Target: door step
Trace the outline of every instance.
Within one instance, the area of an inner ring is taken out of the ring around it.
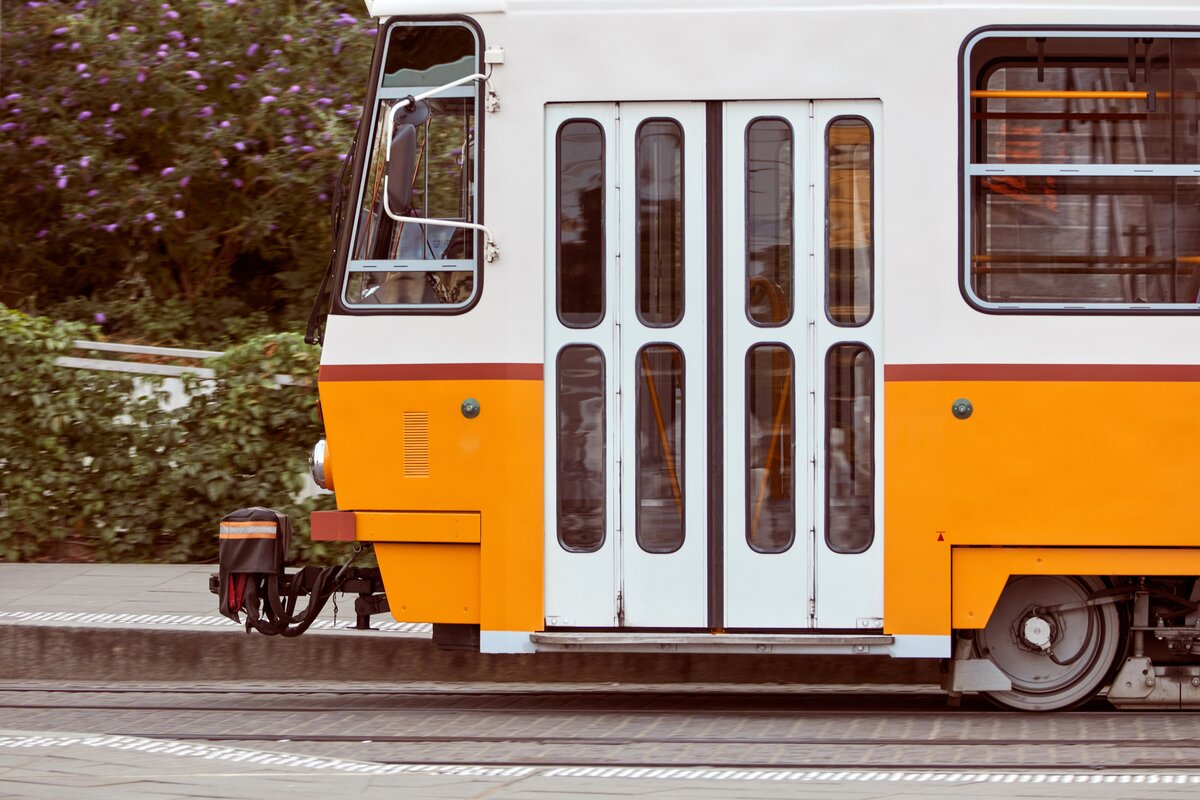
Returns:
[[[605,631],[601,632],[547,632],[533,633],[529,636],[537,652],[618,652],[753,653],[832,655],[890,655],[894,636],[879,634],[778,634],[644,633]]]

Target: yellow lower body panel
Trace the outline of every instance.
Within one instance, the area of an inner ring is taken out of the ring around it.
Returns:
[[[399,621],[410,622],[477,624],[481,623],[480,582],[481,551],[478,545],[444,543],[419,543],[375,542],[374,549],[385,583],[392,615]]]
[[[1009,577],[1017,575],[1111,575],[1144,576],[1167,575],[1200,575],[1200,549],[1162,548],[1059,548],[955,547],[952,551],[952,624],[954,628],[971,629],[984,628]]]
[[[892,634],[947,635],[953,626],[978,627],[983,624],[1009,574],[1195,574],[1200,532],[1195,485],[1200,472],[1200,381],[1050,380],[1040,379],[887,379],[884,390],[885,628]],[[957,419],[950,410],[958,398],[970,400],[975,411],[968,419]]]

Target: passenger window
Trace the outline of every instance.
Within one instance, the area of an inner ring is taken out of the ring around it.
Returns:
[[[411,193],[406,208],[390,208],[395,215],[422,219],[418,222],[400,222],[385,212],[385,171],[389,151],[386,130],[394,106],[405,98],[477,73],[478,40],[474,29],[462,23],[397,22],[385,29],[383,67],[375,93],[375,110],[361,123],[371,134],[354,215],[347,222],[353,226],[342,301],[351,308],[441,309],[466,306],[473,301],[478,285],[477,231],[443,224],[438,221],[473,223],[478,219],[477,105],[478,87],[474,81],[438,92],[410,113],[397,114],[391,158],[400,159],[404,150],[404,168],[411,177]]]
[[[649,553],[669,553],[678,550],[684,542],[684,510],[685,494],[683,446],[684,436],[684,358],[678,346],[663,344],[649,344],[638,352],[636,366],[638,376],[636,393],[636,537],[640,548]]]
[[[793,235],[794,225],[793,172],[793,131],[785,120],[777,118],[761,118],[751,121],[746,130],[746,218],[745,222],[747,314],[753,323],[760,326],[782,325],[792,317],[794,270]]]
[[[564,326],[572,328],[587,328],[597,326],[604,317],[605,280],[604,213],[605,164],[604,159],[604,135],[600,124],[589,120],[569,120],[559,128],[557,139],[556,211],[557,307],[559,319]]]
[[[870,124],[862,117],[839,117],[829,123],[826,133],[826,179],[827,316],[835,325],[851,327],[865,325],[873,314],[874,245],[873,228],[873,140]]]
[[[964,280],[971,299],[992,308],[1128,311],[1197,309],[1200,299],[1200,182],[1193,173],[1200,160],[1198,88],[1200,84],[1200,40],[1129,34],[1124,36],[1009,35],[999,32],[979,38],[968,47],[965,110],[967,165]]]
[[[795,424],[794,357],[790,349],[780,344],[762,344],[750,348],[746,360],[746,415],[747,541],[750,547],[759,553],[780,553],[789,549],[795,540],[795,459],[794,428]]]
[[[636,136],[636,237],[637,247],[636,290],[638,319],[649,327],[669,327],[680,323],[684,311],[683,235],[684,223],[683,192],[683,132],[678,122],[671,119],[650,119],[640,124]]]
[[[826,540],[829,549],[839,553],[860,553],[870,548],[874,537],[874,361],[872,351],[862,343],[836,344],[828,350],[826,361]]]
[[[606,443],[605,362],[602,352],[593,345],[570,345],[560,350],[557,361],[557,495],[559,540],[562,547],[572,552],[592,552],[601,548],[605,538],[606,514]]]

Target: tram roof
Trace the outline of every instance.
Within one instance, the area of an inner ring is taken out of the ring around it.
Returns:
[[[1076,7],[1082,9],[1180,8],[1195,7],[1195,0],[1152,0],[1147,4],[1139,0],[1115,0],[1099,5],[1096,0],[1026,0],[1018,5],[1008,0],[740,0],[606,0],[364,0],[369,14],[376,17],[426,15],[471,14],[515,12],[611,12],[642,13],[650,11],[725,11],[828,9],[920,9],[931,10],[957,8],[1065,8]]]

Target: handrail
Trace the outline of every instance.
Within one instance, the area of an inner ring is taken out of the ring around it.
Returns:
[[[971,90],[970,97],[979,99],[996,98],[1029,99],[1146,99],[1153,97],[1170,98],[1170,92],[1145,91],[1103,90]]]
[[[132,361],[61,356],[55,359],[54,365],[69,368],[168,377],[181,377],[187,373],[208,381],[216,377],[215,370],[207,367],[149,363]],[[106,342],[91,342],[84,340],[74,340],[71,345],[75,350],[164,357],[182,360],[196,360],[203,361],[224,355],[224,351],[218,351],[123,344]],[[280,385],[302,385],[293,376],[277,374],[274,381]]]

